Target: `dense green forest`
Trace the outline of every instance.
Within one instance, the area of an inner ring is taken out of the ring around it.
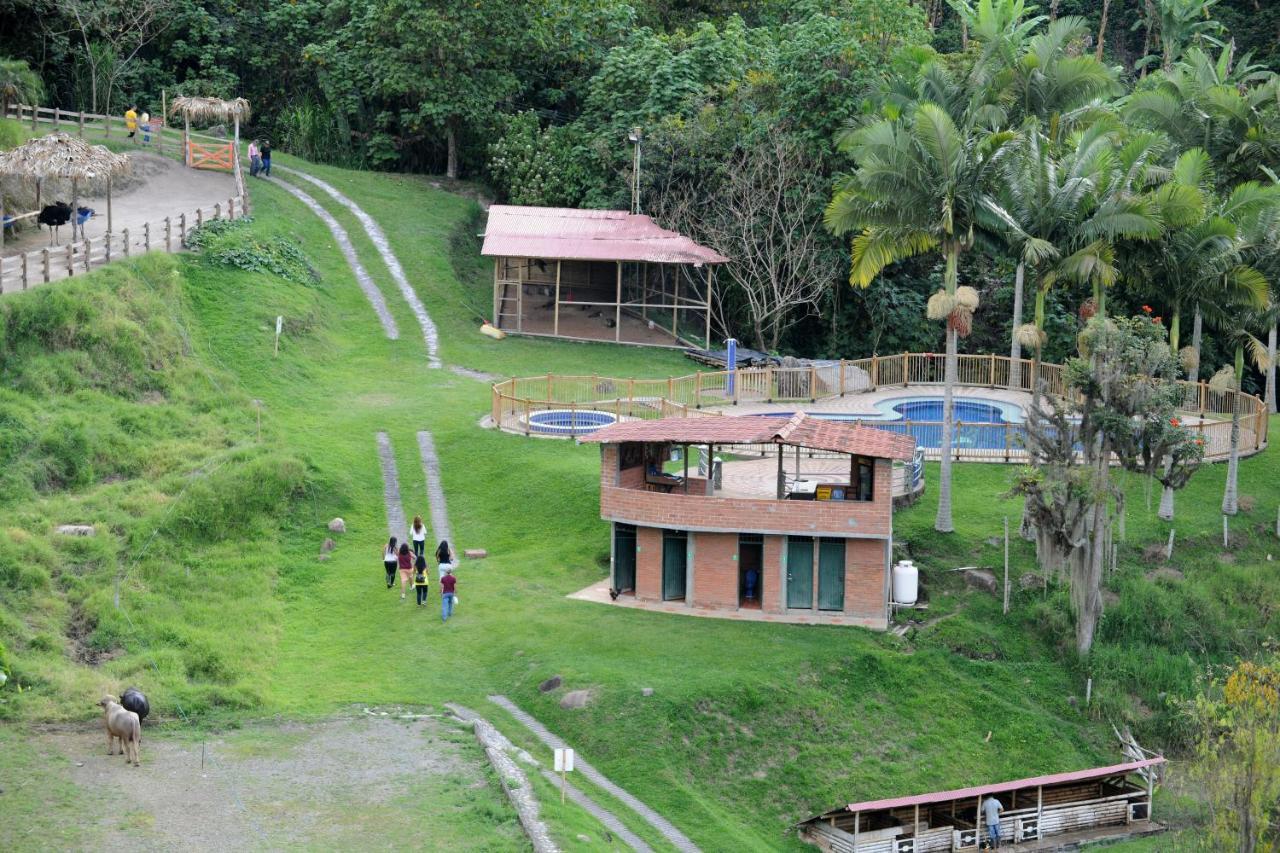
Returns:
[[[774,275],[790,284],[785,295],[752,301],[744,289],[777,285],[731,278],[717,316],[718,330],[767,349],[817,357],[941,349],[942,329],[917,321],[942,275],[934,257],[896,265],[873,289],[848,289],[848,243],[817,226],[837,176],[852,165],[836,144],[843,127],[884,111],[880,93],[909,78],[934,52],[955,70],[991,45],[967,18],[966,4],[952,0],[714,0],[695,2],[573,0],[405,2],[401,0],[248,0],[140,0],[131,4],[95,0],[3,0],[0,4],[0,55],[26,62],[43,82],[42,101],[67,108],[121,113],[131,101],[158,113],[162,92],[247,97],[255,110],[250,132],[309,159],[370,169],[438,173],[483,180],[498,198],[516,203],[624,207],[630,203],[633,127],[642,130],[641,209],[706,241],[730,245],[741,239],[726,213],[772,186],[788,188],[774,217],[804,224],[801,257],[773,259]],[[1280,59],[1280,7],[1255,0],[1053,0],[1038,7],[1019,3],[1021,19],[1075,20],[1062,56],[1097,59],[1111,71],[1113,85],[1089,95],[1114,102],[1196,47],[1214,58],[1225,44],[1234,68],[1275,67]],[[977,352],[1009,350],[1015,253],[996,248],[964,256],[960,274],[983,295],[966,347]],[[1044,295],[1045,358],[1060,361],[1073,351],[1085,291],[1057,286]],[[1109,297],[1119,314],[1151,302],[1164,317],[1175,312],[1147,282],[1122,278]],[[1204,359],[1215,367],[1229,360],[1231,347],[1207,332]],[[1249,371],[1244,385],[1260,391],[1262,377]],[[1036,110],[1005,110],[1010,123]],[[1256,167],[1247,178],[1266,180]]]

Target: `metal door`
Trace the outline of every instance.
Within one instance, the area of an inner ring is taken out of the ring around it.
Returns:
[[[634,525],[615,523],[614,559],[615,563],[615,588],[620,591],[634,591],[635,587],[636,559],[636,530]]]
[[[842,611],[844,607],[845,549],[845,541],[841,539],[831,539],[825,538],[820,541],[818,567],[818,606],[820,610]]]
[[[663,542],[663,600],[684,599],[686,594],[687,546],[687,534],[682,531],[664,531]]]
[[[795,609],[812,609],[813,579],[813,540],[809,538],[788,538],[787,565],[787,607]]]

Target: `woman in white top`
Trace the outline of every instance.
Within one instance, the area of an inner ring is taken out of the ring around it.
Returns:
[[[415,516],[413,522],[411,530],[412,546],[415,557],[420,556],[425,556],[425,541],[427,532],[422,520],[421,516]]]
[[[396,570],[398,565],[397,556],[397,538],[392,536],[384,549],[383,560],[386,573],[386,583],[388,589],[393,588]]]

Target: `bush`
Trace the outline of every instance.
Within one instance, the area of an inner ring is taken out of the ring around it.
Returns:
[[[44,457],[44,468],[47,475],[46,487],[76,488],[85,486],[94,481],[93,444],[90,434],[82,420],[68,416],[59,416],[41,434],[39,448]]]
[[[286,502],[301,491],[305,482],[305,470],[303,464],[293,457],[264,453],[254,456],[243,454],[191,484],[170,517],[169,532],[177,538],[192,538],[212,542],[248,533],[261,516],[275,517],[279,515]]]
[[[296,246],[280,237],[261,238],[246,226],[252,221],[249,217],[236,220],[216,219],[188,232],[183,245],[200,252],[209,262],[246,271],[271,273],[294,283],[306,285],[318,281],[318,275],[305,256]]]

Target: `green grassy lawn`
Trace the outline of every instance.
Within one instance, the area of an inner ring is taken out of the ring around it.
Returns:
[[[841,802],[1077,768],[1116,759],[1109,723],[1129,720],[1157,746],[1178,734],[1177,718],[1160,697],[1184,695],[1204,665],[1254,650],[1276,630],[1277,582],[1266,561],[1279,491],[1274,451],[1242,463],[1242,490],[1257,507],[1232,521],[1235,542],[1224,551],[1217,508],[1225,467],[1207,467],[1179,497],[1177,580],[1148,575],[1158,564],[1142,551],[1167,535],[1137,478],[1130,482],[1127,535],[1096,650],[1088,662],[1075,660],[1063,589],[1017,593],[1007,618],[993,597],[964,589],[949,568],[1000,565],[1002,517],[1016,530],[1020,506],[1005,497],[1012,471],[997,465],[957,465],[955,535],[933,533],[934,493],[896,517],[896,544],[922,564],[933,624],[900,637],[857,629],[732,623],[611,608],[564,598],[607,572],[608,529],[598,516],[598,451],[564,442],[527,439],[477,428],[490,403],[487,384],[427,366],[417,325],[354,218],[315,187],[303,186],[345,225],[396,316],[402,339],[387,341],[324,226],[283,190],[253,181],[257,236],[281,236],[304,249],[320,276],[312,285],[213,266],[197,257],[150,258],[66,284],[85,301],[138,307],[132,322],[146,332],[137,365],[111,353],[126,318],[100,323],[98,369],[151,377],[153,348],[169,353],[159,390],[83,382],[79,344],[33,327],[10,328],[2,401],[25,408],[37,436],[61,416],[94,430],[91,472],[67,482],[30,481],[0,522],[1,641],[24,694],[5,687],[0,713],[15,721],[89,718],[88,695],[123,681],[139,682],[173,726],[219,727],[256,716],[318,717],[355,703],[465,704],[491,718],[515,742],[544,753],[485,696],[502,692],[575,746],[605,773],[665,815],[707,850],[787,849],[789,823]],[[478,335],[478,315],[489,301],[489,268],[474,261],[476,204],[420,178],[309,166],[377,218],[441,330],[443,361],[506,376],[553,372],[652,377],[688,373],[692,364],[666,351]],[[435,434],[457,545],[488,548],[490,559],[461,567],[459,612],[447,625],[385,589],[380,557],[386,530],[374,434],[385,430],[393,441],[407,510],[428,515],[415,432]],[[553,674],[596,695],[583,710],[565,711],[536,685]],[[599,833],[595,822],[557,801],[545,807],[561,840]],[[77,618],[89,628],[79,643],[109,653],[91,666],[75,659],[67,631]],[[73,542],[50,533],[53,523],[98,521],[100,536]],[[333,515],[348,523],[329,560],[317,559]],[[35,440],[22,458],[40,465],[61,446]],[[1031,546],[1015,541],[1014,573],[1034,570]],[[281,353],[271,353],[275,316],[286,318]],[[1083,708],[1083,680],[1091,675],[1095,702]],[[46,288],[12,302],[50,299]],[[124,612],[112,604],[118,574]]]

